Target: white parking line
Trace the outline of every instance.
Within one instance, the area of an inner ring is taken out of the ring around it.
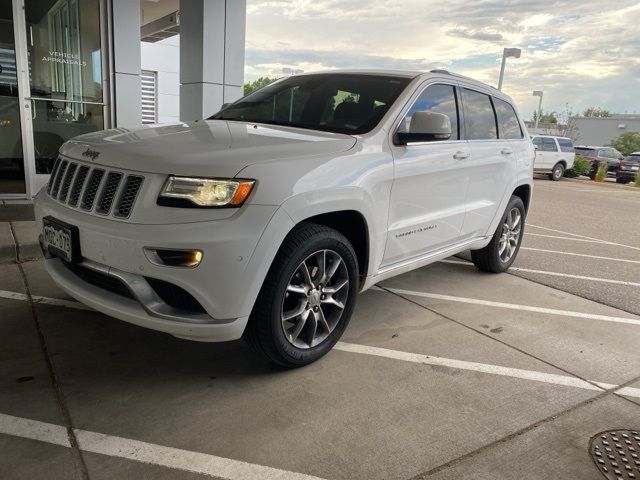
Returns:
[[[36,303],[76,309],[92,311],[93,309],[83,304],[73,300],[68,300],[39,296],[32,296],[33,302]],[[13,300],[28,301],[29,297],[22,293],[0,290],[0,298],[10,299]]]
[[[628,248],[640,251],[640,247],[631,246],[592,237],[559,230],[527,223],[527,226],[541,229],[561,234],[574,236],[583,239],[599,242],[604,244]]]
[[[358,344],[339,342],[334,346],[334,349],[352,353],[362,354],[421,364],[441,366],[457,369],[522,379],[589,390],[600,391],[607,389],[614,389],[618,385],[599,382],[588,382],[572,376],[547,373],[488,364],[438,357]],[[623,391],[625,396],[640,396],[640,389],[625,387],[615,393],[619,393]]]
[[[524,236],[525,239],[532,236],[548,238],[558,239],[579,242],[593,243],[600,244],[604,244],[603,242],[596,240],[585,239],[560,236],[534,233],[527,231]]]
[[[439,300],[441,300],[499,308],[533,312],[553,315],[579,318],[635,325],[640,325],[640,319],[635,319],[622,317],[603,315],[556,309],[526,305],[499,302],[479,299],[415,291],[387,287],[379,288],[372,289],[379,291],[388,291],[402,295],[407,295]]]
[[[640,283],[618,280],[570,274],[531,269],[511,266],[508,270],[512,271],[516,271],[540,274],[552,276],[571,278],[590,281],[623,285],[627,286],[640,287]],[[473,266],[473,263],[464,261],[448,260],[441,260],[440,263],[444,263],[468,266]]]
[[[579,275],[561,273],[557,272],[552,272],[533,269],[524,268],[516,267],[510,267],[510,270],[522,272],[541,274],[545,275],[585,280],[596,282],[606,283],[629,286],[636,287],[640,287],[640,283],[636,282],[632,282],[619,280],[609,279]]]
[[[524,250],[564,255],[582,257],[611,261],[623,262],[627,263],[640,264],[640,261],[616,258],[612,257],[608,257],[600,256],[570,252],[551,250],[520,246],[520,250]]]
[[[71,447],[66,428],[62,426],[14,416],[4,414],[0,412],[0,433],[28,439],[35,440],[66,447]]]
[[[169,468],[231,480],[320,480],[318,477],[303,474],[192,451],[175,448],[114,436],[88,431],[75,429],[75,433],[80,450]],[[0,413],[0,433],[40,441],[70,448],[66,428],[62,426],[8,415]]]

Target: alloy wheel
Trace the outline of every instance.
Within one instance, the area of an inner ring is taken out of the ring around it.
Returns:
[[[342,257],[333,250],[324,249],[311,254],[299,265],[287,284],[281,311],[281,324],[287,340],[294,346],[301,349],[307,349],[317,346],[327,338],[340,322],[347,300],[349,289],[349,279],[347,267]]]
[[[553,172],[554,179],[558,180],[559,179],[561,178],[563,172],[562,171],[562,167],[557,165]]]
[[[506,217],[499,242],[498,254],[502,263],[507,263],[514,255],[518,246],[522,229],[522,215],[520,211],[516,206],[509,211]]]

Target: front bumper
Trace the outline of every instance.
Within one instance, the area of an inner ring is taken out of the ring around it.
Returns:
[[[623,180],[625,180],[634,181],[636,177],[640,173],[638,170],[634,171],[630,170],[621,170],[621,169],[616,172],[616,178]]]
[[[248,320],[248,316],[225,321],[218,321],[205,314],[197,315],[187,315],[170,307],[163,302],[153,298],[152,290],[140,291],[140,297],[126,298],[84,281],[65,266],[60,259],[54,258],[45,260],[45,268],[56,284],[80,302],[108,315],[139,326],[171,334],[177,337],[196,341],[219,342],[235,340],[241,337]],[[112,274],[130,278],[128,285],[135,288],[136,276],[115,270]],[[138,290],[142,283],[138,280]],[[91,265],[100,268],[96,263]],[[102,266],[105,271],[109,268]]]
[[[260,288],[283,237],[293,225],[288,215],[276,206],[246,205],[229,217],[207,222],[158,224],[151,225],[130,223],[96,216],[58,204],[43,191],[35,199],[36,220],[41,223],[43,217],[49,216],[78,227],[82,260],[81,266],[98,271],[116,278],[125,285],[132,295],[128,298],[86,281],[71,270],[58,258],[45,259],[46,269],[56,283],[74,298],[108,315],[141,326],[169,333],[178,337],[204,341],[227,341],[240,338]],[[144,253],[145,247],[173,249],[200,249],[203,253],[202,262],[195,268],[176,268],[154,264]],[[195,313],[173,308],[161,300],[149,286],[147,279],[167,282],[185,291],[201,305],[204,311]],[[167,209],[167,215],[176,216],[178,209]]]

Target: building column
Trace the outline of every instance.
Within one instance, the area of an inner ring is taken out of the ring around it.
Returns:
[[[242,96],[242,88],[244,76],[245,39],[246,19],[246,0],[180,0],[180,120],[187,121],[206,118],[218,111],[222,104],[234,101]]]
[[[141,126],[141,81],[140,76],[141,68],[140,29],[140,2],[128,0],[111,0],[111,9],[112,46],[111,57],[112,65],[111,78],[113,89],[112,101],[114,128]]]

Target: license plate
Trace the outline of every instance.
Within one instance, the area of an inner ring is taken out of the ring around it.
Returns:
[[[638,171],[639,169],[639,167],[637,166],[632,166],[631,169],[633,171]]]
[[[49,216],[43,218],[43,247],[51,254],[61,258],[69,262],[76,262],[80,260],[79,232],[77,227]]]

